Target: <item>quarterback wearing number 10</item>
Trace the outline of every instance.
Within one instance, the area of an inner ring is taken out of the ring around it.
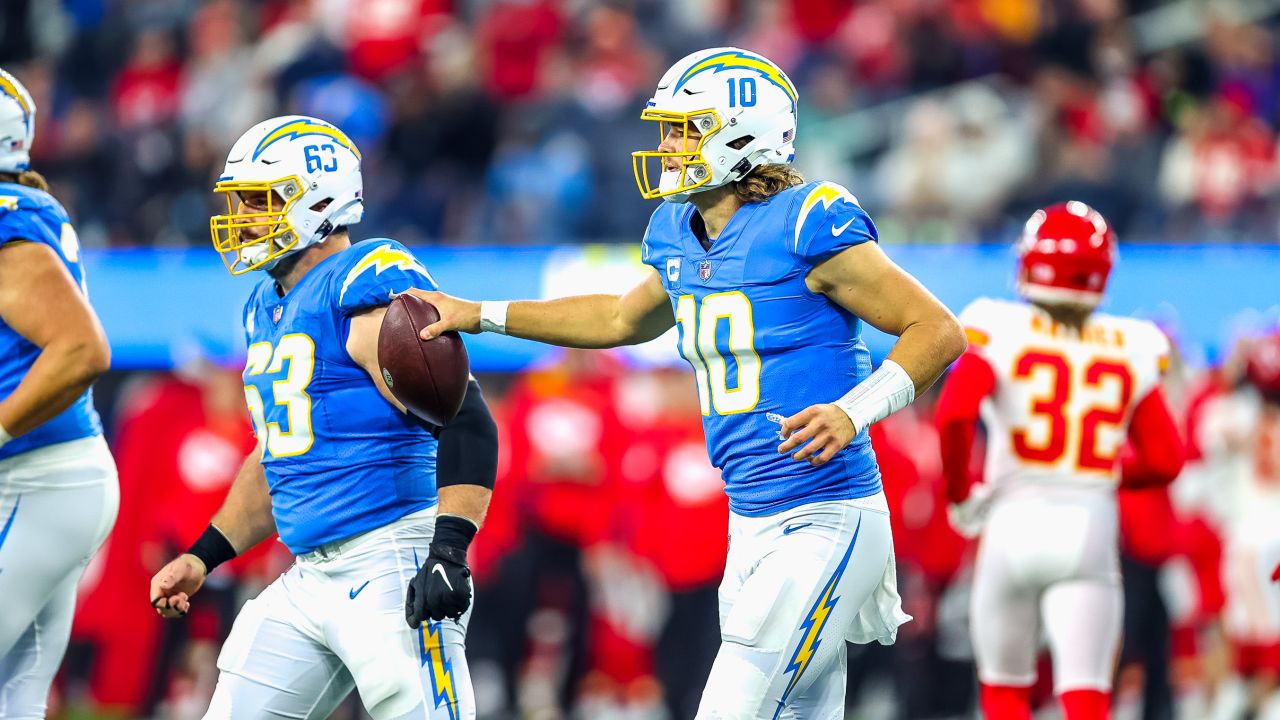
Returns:
[[[806,182],[792,167],[797,126],[797,92],[787,75],[766,57],[736,48],[715,48],[688,55],[667,71],[640,117],[660,126],[659,148],[632,154],[637,182],[645,198],[663,198],[644,235],[642,255],[649,274],[625,294],[580,296],[547,301],[471,302],[430,291],[412,291],[437,306],[442,319],[422,332],[426,338],[450,329],[499,332],[563,346],[597,348],[644,342],[679,327],[679,350],[695,374],[710,458],[722,471],[731,508],[729,556],[720,594],[721,645],[703,693],[697,719],[843,718],[847,641],[891,643],[904,620],[895,580],[888,510],[866,428],[915,399],[965,348],[964,333],[947,308],[880,251],[875,226],[849,190],[830,182]],[[899,338],[886,360],[875,371],[859,333],[863,321]]]

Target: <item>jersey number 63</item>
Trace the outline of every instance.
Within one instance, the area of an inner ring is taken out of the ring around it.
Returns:
[[[245,374],[246,381],[254,375],[284,373],[284,377],[273,382],[271,388],[274,404],[271,412],[274,417],[282,407],[288,428],[283,430],[279,421],[268,422],[262,394],[255,385],[245,384],[246,400],[256,433],[266,452],[277,458],[302,455],[310,449],[314,440],[311,418],[312,400],[305,390],[311,381],[315,365],[315,343],[309,336],[299,333],[282,336],[275,347],[266,342],[254,343],[248,347]]]

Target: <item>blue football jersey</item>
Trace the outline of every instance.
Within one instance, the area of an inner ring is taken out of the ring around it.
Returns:
[[[0,246],[12,242],[29,241],[47,245],[57,254],[76,283],[85,292],[84,272],[80,262],[77,235],[65,211],[58,201],[46,192],[26,186],[10,183],[0,183]],[[31,431],[4,445],[0,450],[1,459],[53,444],[99,435],[102,431],[100,419],[94,408],[91,389],[75,401],[68,409]],[[42,351],[24,338],[0,318],[0,398],[6,397],[14,391]]]
[[[370,239],[325,259],[310,271],[282,298],[273,279],[263,279],[248,299],[244,317],[248,347],[244,376],[246,399],[259,441],[276,524],[282,541],[296,554],[309,552],[318,546],[377,528],[438,502],[435,481],[436,440],[421,424],[396,409],[381,394],[367,372],[348,355],[346,344],[351,316],[369,308],[388,304],[393,295],[411,288],[437,289],[433,278],[403,245],[388,239]]]
[[[679,352],[694,368],[708,450],[713,464],[721,469],[732,511],[751,516],[773,514],[804,503],[869,496],[881,490],[880,474],[866,430],[825,465],[815,467],[777,452],[781,420],[811,405],[835,401],[872,372],[869,353],[860,339],[860,319],[805,285],[805,277],[814,265],[859,243],[877,240],[875,227],[850,192],[833,183],[810,183],[785,190],[764,202],[741,206],[709,250],[704,250],[689,225],[696,208],[691,204],[663,204],[654,213],[645,234],[642,258],[660,273],[673,304],[679,333]]]

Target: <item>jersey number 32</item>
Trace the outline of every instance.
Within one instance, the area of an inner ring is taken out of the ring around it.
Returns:
[[[1066,356],[1051,351],[1027,351],[1014,364],[1014,379],[1027,380],[1038,375],[1046,380],[1048,392],[1032,399],[1031,414],[1045,428],[1038,443],[1025,428],[1014,428],[1012,435],[1012,447],[1020,458],[1041,463],[1055,463],[1070,453],[1075,457],[1076,465],[1080,470],[1109,471],[1115,466],[1119,447],[1117,443],[1099,442],[1100,431],[1108,427],[1118,430],[1123,427],[1134,384],[1131,371],[1125,363],[1097,358],[1085,365],[1079,376],[1075,376]],[[1073,395],[1092,392],[1093,402],[1072,403]]]

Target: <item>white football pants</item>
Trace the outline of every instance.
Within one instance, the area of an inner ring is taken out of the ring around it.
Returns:
[[[754,720],[758,719],[824,720],[843,719],[848,641],[893,643],[898,626],[907,620],[898,595],[887,504],[882,493],[867,498],[806,504],[772,516],[748,517],[730,514],[730,546],[725,575],[720,588],[720,622],[722,643],[702,697],[697,720]]]
[[[434,532],[435,506],[380,528],[298,557],[294,565],[241,610],[217,661],[221,673],[205,720],[273,718],[327,718],[354,687],[372,718],[428,718],[432,720],[469,720],[475,717],[475,704],[463,645],[470,610],[458,621],[426,622],[418,630],[406,626],[404,608],[407,586],[426,556]]]
[[[75,606],[76,586],[90,559],[105,540],[114,524],[119,504],[119,488],[115,465],[105,442],[100,436],[43,447],[0,461],[0,718],[16,720],[45,717],[48,691],[67,647]]]
[[[1036,680],[1036,658],[1043,630],[1053,659],[1055,691],[1059,694],[1075,689],[1109,690],[1122,630],[1123,602],[1118,556],[1118,532],[1115,493],[1108,488],[1043,488],[997,500],[982,532],[976,563],[971,603],[971,633],[980,681],[989,685],[1028,686]]]

